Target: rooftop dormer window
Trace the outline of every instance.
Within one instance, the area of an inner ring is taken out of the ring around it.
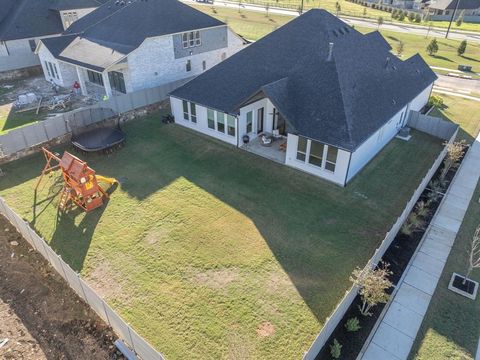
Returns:
[[[183,48],[189,48],[199,46],[201,45],[200,31],[190,31],[192,32],[183,33],[182,36],[182,40]]]
[[[63,15],[65,29],[67,29],[71,24],[77,20],[78,20],[78,15],[76,11],[67,11],[69,12],[64,12]]]

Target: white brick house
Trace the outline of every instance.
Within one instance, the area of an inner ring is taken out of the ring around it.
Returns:
[[[106,0],[80,0],[76,1],[62,0],[2,0],[0,12],[0,72],[13,70],[40,65],[39,59],[35,52],[36,47],[41,39],[60,35],[71,24],[94,10]]]
[[[170,93],[170,101],[175,123],[286,165],[344,186],[406,125],[409,111],[419,111],[428,101],[436,76],[418,54],[403,61],[393,55],[388,44],[377,31],[364,36],[325,10],[310,10],[193,80]]]
[[[211,17],[175,0],[165,0],[135,1],[125,4],[118,4],[117,0],[112,0],[71,26],[61,37],[42,41],[37,49],[46,79],[66,88],[73,86],[75,81],[79,82],[83,94],[93,94],[111,96],[157,86],[177,80],[197,76],[238,51],[245,45],[245,41],[229,29],[227,25]]]

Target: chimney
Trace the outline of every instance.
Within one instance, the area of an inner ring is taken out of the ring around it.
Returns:
[[[329,45],[329,51],[327,61],[331,61],[332,60],[333,52],[334,43],[332,42],[330,42]]]

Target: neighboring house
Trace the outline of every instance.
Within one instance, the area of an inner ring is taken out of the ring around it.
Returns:
[[[238,51],[246,43],[243,39],[230,30],[226,24],[187,5],[175,0],[137,0],[129,1],[111,0],[106,3],[68,28],[62,36],[43,40],[37,50],[47,79],[63,87],[71,87],[75,81],[79,81],[83,94],[111,96],[157,86],[170,82],[198,75]]]
[[[94,10],[106,0],[1,0],[0,11],[0,72],[13,70],[40,65],[38,57],[35,53],[36,46],[41,38],[56,36],[60,35],[64,30],[76,20]]]
[[[171,93],[171,107],[176,123],[236,146],[242,147],[290,166],[321,177],[343,186],[369,162],[398,132],[406,123],[409,110],[419,111],[427,102],[436,76],[418,54],[403,61],[389,52],[391,48],[378,31],[363,35],[325,10],[311,10],[273,32]],[[269,147],[263,146],[272,137],[278,137]],[[250,138],[247,146],[242,143],[245,134]]]
[[[456,7],[457,7],[454,20],[456,20],[461,16],[465,22],[480,22],[480,0],[438,0],[439,1],[433,2],[429,7],[429,14],[431,20],[449,20],[451,19]],[[457,1],[458,1],[458,8],[457,5]]]

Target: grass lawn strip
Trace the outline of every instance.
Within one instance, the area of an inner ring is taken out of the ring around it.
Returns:
[[[161,114],[156,114],[126,125],[127,146],[110,156],[93,156],[86,159],[99,174],[116,177],[121,183],[106,207],[86,215],[77,211],[57,215],[58,192],[62,186],[51,176],[42,184],[34,208],[33,188],[44,162],[40,155],[11,163],[2,168],[6,174],[0,185],[0,193],[12,207],[28,220],[64,259],[82,274],[135,329],[170,359],[225,358],[248,354],[251,358],[274,359],[296,359],[308,348],[328,316],[349,287],[349,274],[355,267],[364,265],[397,217],[441,149],[441,141],[416,131],[411,141],[393,140],[345,189],[206,138],[174,125],[160,125]]]
[[[478,200],[480,196],[480,182],[473,196],[466,214],[431,302],[410,355],[410,359],[424,360],[431,359],[474,359],[480,334],[480,296],[474,301],[454,293],[447,288],[453,271],[462,275],[466,272],[467,260],[467,250],[475,230],[480,223],[480,204]],[[469,278],[480,282],[480,269],[475,269]]]

